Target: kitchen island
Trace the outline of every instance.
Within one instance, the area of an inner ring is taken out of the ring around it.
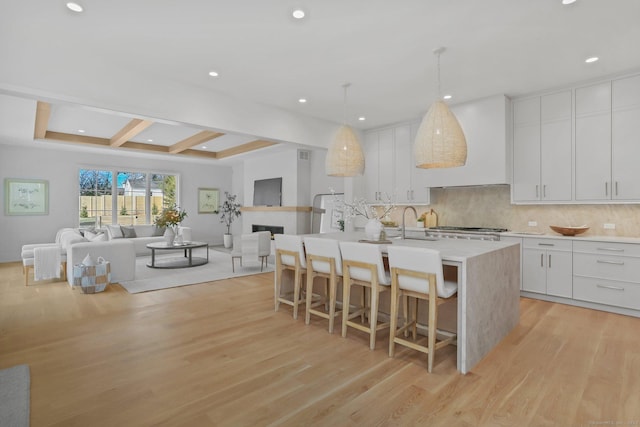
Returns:
[[[407,239],[392,239],[389,244],[430,248],[440,251],[445,268],[457,270],[458,293],[454,328],[457,335],[457,369],[463,373],[467,373],[503,339],[517,325],[519,318],[520,280],[520,244],[511,242],[449,239],[429,240]],[[314,234],[314,236],[345,241],[357,241],[366,239],[365,234],[360,232]],[[439,315],[446,317],[445,303],[439,311]],[[387,244],[377,244],[382,252],[386,252]]]

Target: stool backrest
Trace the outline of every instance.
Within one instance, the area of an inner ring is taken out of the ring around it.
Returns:
[[[389,267],[403,269],[423,273],[430,273],[435,275],[436,279],[436,289],[438,296],[445,296],[444,280],[441,253],[436,250],[425,248],[394,246],[388,246]],[[399,288],[429,294],[429,281],[424,279],[405,275],[398,275]]]
[[[385,272],[382,254],[379,245],[367,243],[353,242],[340,242],[339,244],[343,260],[347,260],[361,262],[375,265],[377,269],[378,283],[384,285],[390,285],[390,278]],[[372,280],[370,269],[355,267],[350,267],[349,272],[351,278],[368,282]]]
[[[280,250],[291,251],[298,254],[300,266],[306,269],[306,259],[304,251],[302,236],[297,235],[275,234],[275,245],[276,251]],[[293,256],[284,254],[280,257],[282,264],[290,266],[295,266],[296,264]]]
[[[335,268],[337,276],[342,276],[342,257],[338,241],[333,239],[313,237],[305,237],[304,240],[305,250],[307,255],[313,255],[331,258],[335,259]],[[314,260],[312,264],[308,267],[311,268],[315,271],[330,274],[330,265],[328,262],[321,260]]]

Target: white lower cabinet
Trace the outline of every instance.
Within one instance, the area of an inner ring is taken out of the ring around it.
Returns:
[[[573,287],[574,299],[632,309],[640,310],[640,245],[614,242],[574,242],[574,270]]]
[[[549,295],[572,298],[572,242],[569,240],[528,238],[524,240],[522,256],[522,290]]]

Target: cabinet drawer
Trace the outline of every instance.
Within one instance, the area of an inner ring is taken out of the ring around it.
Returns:
[[[573,299],[604,304],[632,309],[640,309],[640,285],[593,278],[579,277],[573,277]]]
[[[580,253],[574,253],[573,258],[573,271],[575,275],[605,278],[609,279],[633,282],[640,282],[640,258]]]
[[[609,242],[581,241],[573,241],[573,248],[574,252],[582,252],[607,255],[619,255],[640,257],[640,244]]]
[[[535,238],[523,238],[523,247],[530,249],[554,250],[572,251],[572,240],[557,239]]]

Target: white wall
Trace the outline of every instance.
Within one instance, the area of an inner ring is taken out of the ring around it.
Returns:
[[[85,150],[77,152],[56,150],[47,147],[25,148],[15,145],[7,145],[0,141],[0,178],[4,184],[4,178],[24,178],[49,180],[49,214],[42,216],[5,216],[4,211],[4,185],[2,200],[3,207],[0,234],[2,241],[0,248],[0,262],[16,261],[20,259],[20,251],[23,244],[32,243],[53,242],[58,229],[64,227],[78,227],[78,170],[83,167],[100,168],[116,168],[131,171],[148,171],[170,173],[180,175],[179,194],[181,207],[187,211],[188,216],[184,224],[193,228],[193,238],[216,245],[222,244],[223,225],[216,214],[197,214],[197,191],[198,187],[219,188],[222,195],[225,191],[232,191],[232,168],[172,159],[146,159],[123,155],[95,154]]]

